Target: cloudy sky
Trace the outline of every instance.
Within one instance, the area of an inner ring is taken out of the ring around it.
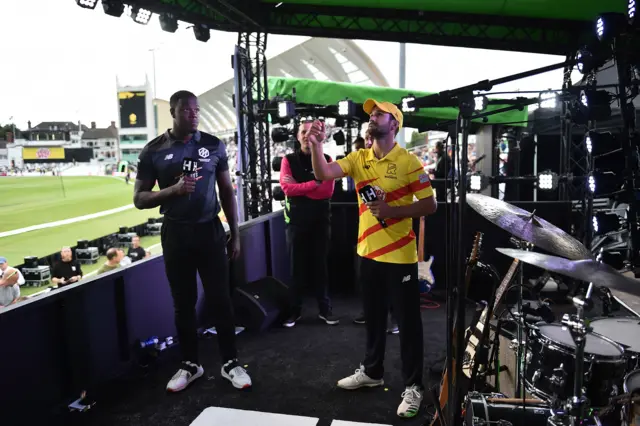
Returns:
[[[230,58],[238,36],[234,33],[213,32],[208,43],[196,41],[191,30],[183,22],[175,34],[162,32],[156,15],[147,26],[135,24],[129,17],[116,18],[105,15],[100,5],[94,10],[82,9],[72,0],[0,0],[0,38],[3,42],[3,64],[0,68],[0,123],[5,124],[12,117],[17,126],[24,128],[29,119],[34,125],[41,121],[96,121],[101,128],[117,118],[116,77],[123,84],[142,84],[147,74],[152,82],[154,70],[151,50],[155,49],[157,96],[166,99],[176,90],[187,89],[199,94],[232,77]],[[493,79],[562,61],[558,56],[421,45],[407,45],[407,85],[409,89],[436,92],[454,88],[486,79]],[[399,45],[395,43],[356,41],[385,74],[391,86],[399,85]],[[561,71],[556,71],[496,87],[495,90],[541,90],[561,87]],[[269,58],[304,42],[305,37],[270,36],[267,50]]]

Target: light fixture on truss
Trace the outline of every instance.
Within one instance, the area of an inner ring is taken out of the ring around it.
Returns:
[[[482,96],[475,96],[474,99],[474,110],[478,112],[483,111],[487,108],[488,104],[488,100],[486,96],[480,95]]]
[[[147,25],[151,19],[152,13],[150,10],[142,8],[135,6],[137,7],[132,7],[131,16],[134,22],[139,23],[137,24]]]
[[[338,106],[338,115],[344,117],[353,117],[355,114],[356,110],[355,105],[352,100],[347,99],[339,101]]]
[[[597,235],[604,235],[613,232],[619,231],[622,225],[622,221],[618,214],[611,212],[597,212],[592,218],[592,222],[594,233]]]
[[[77,5],[83,8],[90,9],[95,9],[96,6],[98,2],[98,0],[76,0]]]
[[[559,178],[557,174],[553,172],[549,171],[545,171],[538,174],[538,189],[543,190],[549,190],[547,191],[555,190],[558,186]]]
[[[160,25],[163,31],[174,33],[178,30],[178,22],[176,18],[173,14],[167,13],[163,13],[159,15]]]
[[[282,101],[278,102],[278,117],[281,119],[290,119],[294,117],[295,115],[295,105],[293,102],[289,101]]]
[[[416,109],[414,105],[415,100],[415,96],[414,96],[410,94],[409,96],[405,97],[402,98],[401,103],[401,109],[403,113],[412,113],[416,111]]]

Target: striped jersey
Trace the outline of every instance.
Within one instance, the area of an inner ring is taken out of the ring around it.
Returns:
[[[390,152],[384,158],[377,160],[372,149],[362,149],[351,153],[344,158],[337,160],[343,172],[354,179],[357,191],[366,185],[371,185],[377,193],[377,197],[391,206],[399,206],[412,204],[415,198],[424,199],[434,195],[429,178],[418,158],[396,143]],[[359,211],[358,254],[363,257],[381,262],[401,264],[417,263],[418,259],[412,218],[386,218],[387,228],[383,228],[376,217],[374,217],[360,197],[358,197]]]

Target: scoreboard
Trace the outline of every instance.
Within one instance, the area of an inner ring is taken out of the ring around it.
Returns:
[[[119,106],[120,122],[120,128],[143,128],[147,126],[146,115],[146,91],[122,91],[118,93]]]

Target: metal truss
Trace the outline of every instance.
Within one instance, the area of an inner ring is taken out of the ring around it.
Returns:
[[[271,165],[269,126],[268,121],[262,116],[260,112],[268,100],[268,91],[266,71],[266,52],[267,35],[263,33],[239,33],[234,63],[236,83],[236,108],[238,120],[238,151],[240,175],[238,189],[243,191],[242,196],[244,216],[245,220],[258,217],[272,211]]]
[[[564,55],[575,51],[578,45],[589,42],[592,31],[590,23],[570,20],[556,20],[487,15],[364,8],[319,6],[284,3],[275,8],[273,4],[248,0],[136,0],[135,2],[156,13],[170,12],[183,21],[206,25],[212,29],[237,32],[260,32],[318,37],[352,39],[352,38],[466,47]]]

